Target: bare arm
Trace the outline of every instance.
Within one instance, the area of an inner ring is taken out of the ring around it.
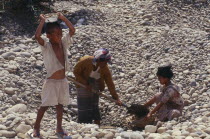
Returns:
[[[113,82],[111,73],[107,65],[103,70],[105,71],[104,79],[105,83],[106,83],[111,95],[112,95],[113,99],[117,100],[116,101],[117,106],[118,105],[122,105],[122,103],[120,99],[119,98],[118,94],[116,92],[114,82]]]
[[[153,97],[153,98],[149,100],[149,101],[144,104],[144,106],[148,107],[155,103],[155,97]]]
[[[41,14],[40,17],[40,23],[37,29],[35,34],[35,38],[38,42],[40,45],[44,46],[44,41],[41,37],[41,32],[45,22],[45,18],[43,14]]]
[[[117,99],[115,100],[119,99],[118,94],[116,92],[114,83],[112,77],[111,73],[108,67],[109,66],[107,66],[103,68],[104,74],[103,73],[104,78],[103,76],[105,82],[107,86],[109,91],[110,91],[110,93],[114,99]]]
[[[58,13],[58,19],[60,19],[65,22],[66,26],[67,25],[69,29],[69,33],[71,37],[75,34],[75,29],[71,22],[61,13]]]
[[[160,102],[152,111],[151,110],[147,116],[147,118],[151,117],[152,115],[153,114],[159,110],[163,105],[165,103]]]

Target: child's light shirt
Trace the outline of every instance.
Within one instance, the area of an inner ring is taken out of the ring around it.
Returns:
[[[40,44],[43,56],[44,63],[47,73],[46,77],[48,78],[52,76],[56,71],[63,69],[65,69],[65,71],[67,74],[70,70],[69,62],[68,57],[69,52],[68,49],[70,46],[72,42],[72,38],[71,38],[69,33],[68,33],[63,36],[65,37],[62,37],[62,44],[64,53],[65,63],[65,67],[63,66],[57,58],[55,53],[53,49],[51,44],[47,38],[43,38],[44,42],[44,46],[41,46]]]
[[[168,107],[173,107],[174,105],[178,106],[182,106],[183,104],[183,100],[180,93],[181,91],[180,87],[176,85],[171,83],[169,86],[160,88],[160,93],[159,97],[157,97],[158,102],[161,102],[168,105]],[[156,96],[158,96],[157,94]]]
[[[157,115],[157,119],[161,121],[164,121],[166,119],[171,120],[171,116],[173,113],[175,109],[177,113],[178,112],[179,112],[179,116],[181,115],[184,105],[184,101],[181,96],[181,88],[176,85],[171,83],[170,85],[166,87],[160,88],[160,93],[157,93],[155,96],[156,105],[157,103],[158,105],[161,101],[163,104],[163,106],[158,110]]]

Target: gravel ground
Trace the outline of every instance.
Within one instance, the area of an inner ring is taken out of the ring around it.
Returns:
[[[126,119],[129,117],[125,108],[117,106],[102,98],[100,100],[100,107],[103,120],[101,121],[104,128],[89,124],[80,124],[76,123],[77,118],[76,97],[76,93],[74,85],[70,83],[71,100],[72,104],[65,108],[66,112],[64,116],[64,128],[76,139],[88,139],[103,138],[110,139],[114,138],[118,139],[165,138],[169,139],[176,138],[183,138],[210,139],[210,80],[210,22],[209,17],[210,9],[208,3],[204,0],[197,0],[193,3],[189,0],[184,3],[178,0],[174,1],[154,0],[131,0],[127,1],[121,0],[84,0],[78,1],[74,0],[72,1],[63,1],[55,2],[52,7],[54,11],[59,11],[64,13],[68,18],[75,25],[76,31],[74,38],[74,42],[70,49],[70,62],[73,66],[80,57],[86,55],[92,55],[95,50],[102,47],[110,50],[113,56],[113,65],[109,65],[112,71],[113,77],[120,99],[128,105],[135,103],[142,104],[144,103],[157,92],[160,85],[155,75],[159,65],[168,62],[172,63],[175,76],[176,77],[172,80],[182,88],[182,96],[185,100],[186,105],[183,112],[183,116],[178,119],[165,123],[160,127],[149,125],[142,131],[133,131],[128,129],[128,123]],[[1,101],[0,112],[0,137],[5,138],[27,138],[26,132],[30,131],[35,120],[37,109],[40,104],[40,95],[42,85],[46,75],[40,48],[33,37],[37,23],[28,17],[19,15],[12,12],[5,12],[0,18],[2,23],[0,26],[0,79],[0,97]],[[50,108],[44,117],[42,124],[42,133],[45,138],[56,138],[54,132],[56,123],[55,116],[55,109]],[[109,94],[106,88],[105,93]]]

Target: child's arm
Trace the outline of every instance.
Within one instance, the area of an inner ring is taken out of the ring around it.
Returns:
[[[162,107],[164,103],[162,102],[160,102],[153,110],[148,113],[147,118],[151,117],[152,115],[153,114],[157,111]]]
[[[148,107],[155,103],[155,97],[153,97],[153,98],[149,100],[149,101],[144,104],[144,106]]]
[[[40,45],[44,46],[44,41],[41,37],[41,32],[45,22],[45,18],[43,14],[41,14],[40,17],[40,23],[37,29],[35,34],[35,38],[38,42]]]
[[[71,22],[61,13],[58,13],[58,19],[60,19],[66,23],[66,24],[69,28],[69,33],[71,37],[75,34],[75,29]]]

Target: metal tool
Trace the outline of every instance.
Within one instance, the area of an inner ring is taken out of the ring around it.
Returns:
[[[100,96],[101,96],[111,101],[112,102],[116,102],[114,103],[118,102],[114,99],[106,95],[105,95],[101,92],[95,91],[97,90],[92,89],[91,91],[99,95]],[[86,88],[86,86],[76,81],[72,78],[71,77],[67,77],[68,80],[72,82],[81,87]],[[122,102],[122,106],[126,107],[127,108],[129,107],[125,104],[123,103]]]

